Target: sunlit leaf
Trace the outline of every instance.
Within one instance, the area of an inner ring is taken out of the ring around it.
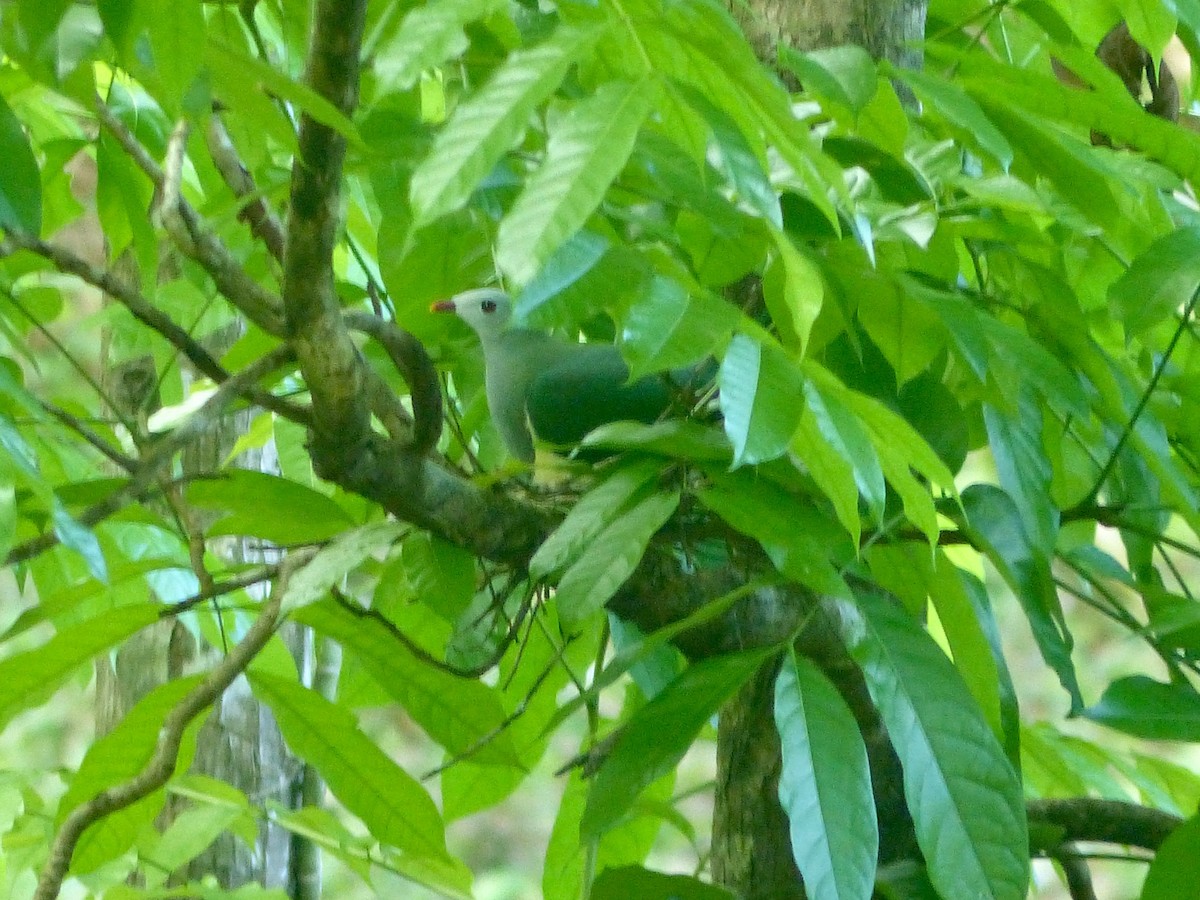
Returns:
[[[497,238],[497,263],[519,284],[532,278],[563,242],[583,226],[628,158],[637,134],[651,106],[657,87],[650,81],[624,83],[614,82],[599,88],[595,94],[567,110],[550,129],[544,161],[530,177],[521,195],[501,224]]]

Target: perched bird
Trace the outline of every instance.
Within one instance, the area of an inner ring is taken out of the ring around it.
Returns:
[[[606,423],[624,420],[652,423],[671,405],[671,391],[667,377],[651,374],[629,384],[629,368],[614,345],[573,342],[512,325],[512,301],[506,293],[493,287],[466,291],[432,305],[432,311],[456,313],[478,334],[484,358],[486,394],[491,417],[509,453],[526,464],[534,462],[534,438],[559,447],[576,444],[589,432]]]

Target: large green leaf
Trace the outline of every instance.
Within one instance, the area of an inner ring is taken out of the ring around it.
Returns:
[[[755,339],[745,334],[734,334],[727,348],[719,371],[720,403],[726,432],[734,448],[734,465],[752,465],[771,460],[785,453],[797,428],[803,411],[802,400],[803,376],[787,354],[772,341]]]
[[[763,288],[764,298],[784,345],[804,356],[813,326],[823,306],[825,292],[823,279],[816,263],[806,251],[796,246],[786,232],[774,227],[771,231],[782,269],[782,279],[766,279]]]
[[[37,163],[22,125],[4,99],[0,96],[0,158],[5,160],[0,177],[0,228],[40,236],[42,215],[41,179]]]
[[[928,108],[936,111],[952,131],[992,157],[1006,170],[1013,160],[1013,150],[1006,137],[987,116],[979,104],[959,86],[927,72],[899,67],[893,69],[889,67],[886,71],[909,85]]]
[[[406,530],[407,526],[393,520],[385,520],[345,531],[315,555],[290,577],[284,601],[284,611],[289,614],[302,607],[322,599],[336,585],[342,584],[358,566],[374,554],[388,549]]]
[[[184,489],[187,500],[198,507],[222,512],[205,530],[210,537],[229,535],[248,535],[281,544],[303,544],[328,540],[343,531],[354,522],[341,506],[327,496],[295,481],[262,472],[233,468],[214,478],[191,480]]]
[[[0,662],[0,727],[4,726],[18,713],[42,700],[82,665],[89,664],[94,657],[159,619],[163,607],[153,602],[110,609],[95,617],[63,630],[36,648],[12,656]]]
[[[850,464],[858,491],[869,512],[877,521],[882,519],[886,497],[883,469],[863,422],[844,405],[835,393],[823,390],[811,379],[804,384],[806,412],[812,413],[816,429],[834,452]]]
[[[1051,465],[1042,446],[1043,406],[1027,391],[1022,393],[1017,410],[1011,411],[997,408],[988,403],[984,405],[984,420],[987,427],[990,447],[1001,485],[1016,506],[1030,543],[1048,557],[1053,555],[1060,517],[1051,497],[1050,486],[1052,474]]]
[[[637,567],[650,541],[678,507],[680,494],[676,492],[655,492],[627,509],[594,539],[565,573],[559,583],[555,595],[558,613],[563,626],[568,632],[575,630],[610,599]]]
[[[618,515],[661,471],[661,462],[643,459],[618,466],[575,503],[564,520],[536,551],[529,564],[529,573],[532,578],[538,579],[565,568],[576,560],[596,538]]]
[[[196,0],[184,0],[165,6],[157,6],[152,14],[145,15],[154,62],[154,71],[160,81],[162,91],[157,98],[169,109],[179,109],[183,104],[185,95],[200,72],[205,51],[206,29],[201,3]]]
[[[569,108],[550,127],[545,157],[501,225],[497,238],[497,264],[517,283],[525,283],[535,275],[552,254],[587,221],[628,159],[639,130],[653,102],[658,86],[649,79],[636,82],[611,82],[602,86],[590,97]]]
[[[774,715],[781,742],[782,764],[779,785],[780,802],[789,819],[792,851],[804,880],[806,892],[815,900],[865,900],[873,894],[879,837],[866,748],[853,715],[834,686],[812,662],[788,650],[776,681]]]
[[[534,108],[556,89],[570,66],[584,53],[598,36],[594,30],[560,27],[547,41],[535,47],[512,53],[483,88],[456,108],[450,119],[435,139],[429,154],[412,175],[411,189],[415,229],[462,206],[527,126]]]
[[[967,690],[941,649],[911,617],[889,599],[864,591],[857,598],[867,626],[852,647],[903,767],[905,795],[933,884],[944,897],[986,897],[998,900],[1024,900],[1029,883],[1028,835],[1021,783]]]
[[[1178,826],[1158,849],[1147,872],[1140,900],[1177,900],[1195,893],[1196,886],[1200,879],[1200,855],[1195,851],[1200,844],[1200,815],[1194,816]]]
[[[510,734],[499,729],[506,717],[505,709],[494,689],[475,680],[458,678],[419,659],[394,636],[385,624],[376,619],[358,616],[330,599],[299,609],[293,618],[342,644],[344,648],[413,718],[432,738],[454,755],[468,754],[475,762],[514,765],[520,762]]]
[[[1143,675],[1132,675],[1114,681],[1105,691],[1099,702],[1083,711],[1089,718],[1129,734],[1148,739],[1200,742],[1200,694],[1186,682],[1161,683]]]
[[[737,312],[732,306],[707,294],[692,295],[676,281],[656,275],[648,283],[645,290],[637,296],[624,322],[621,349],[630,367],[630,379],[636,379],[647,373],[692,365],[727,344],[738,319]],[[699,389],[702,384],[688,385]]]
[[[590,894],[591,900],[668,900],[733,900],[733,895],[725,889],[686,875],[670,875],[649,870],[639,866],[625,866],[605,869],[595,881]]]
[[[774,649],[767,649],[714,657],[691,666],[629,720],[592,782],[580,826],[583,837],[595,836],[615,825],[645,787],[673,769],[693,742],[699,730],[723,704],[758,668]]]
[[[270,707],[291,749],[319,771],[334,795],[351,812],[360,818],[374,837],[384,843],[419,856],[447,857],[443,822],[433,802],[421,785],[388,757],[360,729],[352,714],[296,682],[254,671],[249,676],[255,693]]]
[[[700,492],[701,501],[735,529],[759,541],[778,570],[785,576],[820,592],[847,597],[848,590],[836,565],[844,564],[857,551],[837,524],[817,511],[813,503],[747,471],[724,475]]]

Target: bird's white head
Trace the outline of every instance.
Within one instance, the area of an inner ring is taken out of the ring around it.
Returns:
[[[512,299],[499,288],[489,287],[470,290],[458,294],[448,300],[440,301],[431,306],[431,311],[455,313],[469,325],[484,342],[508,330],[512,315]]]

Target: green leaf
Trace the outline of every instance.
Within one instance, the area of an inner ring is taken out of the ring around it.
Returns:
[[[621,450],[635,450],[668,458],[701,462],[721,462],[728,464],[732,457],[732,449],[724,433],[689,420],[671,419],[649,425],[632,422],[615,422],[600,427],[585,437],[582,446]]]
[[[846,529],[855,545],[859,545],[861,537],[861,518],[859,510],[859,493],[854,466],[826,440],[819,429],[814,411],[807,404],[790,448],[804,464],[807,472],[821,491],[830,501],[839,520]]]
[[[411,191],[415,229],[445,214],[461,207],[524,130],[535,107],[555,90],[571,65],[585,53],[599,35],[593,30],[560,27],[541,45],[512,53],[483,88],[456,108],[450,119],[435,139],[428,156],[413,173]]]
[[[1147,872],[1140,900],[1179,900],[1195,893],[1196,886],[1200,881],[1200,855],[1195,851],[1200,844],[1200,815],[1192,817],[1176,827],[1158,849]]]
[[[996,160],[1005,171],[1013,161],[1013,150],[1007,139],[975,100],[959,86],[927,72],[900,67],[888,67],[888,74],[906,83],[928,108],[936,111],[951,130],[968,144],[976,147]]]
[[[223,511],[206,529],[207,536],[247,535],[284,545],[314,543],[330,540],[355,523],[341,506],[327,496],[295,481],[266,473],[234,468],[228,470],[213,478],[195,480],[188,483],[184,491],[188,502],[202,508]]]
[[[325,600],[297,610],[294,619],[341,643],[345,651],[392,697],[401,704],[417,724],[434,740],[455,756],[469,754],[474,762],[516,765],[521,762],[509,732],[499,730],[506,718],[506,711],[495,689],[474,680],[460,678],[431,666],[402,645],[386,624],[374,618],[359,616],[332,600]]]
[[[856,114],[864,109],[876,93],[878,82],[874,61],[864,48],[856,45],[845,45],[800,53],[785,47],[781,48],[781,59],[800,79],[806,90],[839,104]]]
[[[871,514],[877,521],[882,519],[886,497],[884,478],[879,459],[863,424],[838,398],[833,392],[823,391],[810,379],[804,383],[805,412],[811,412],[816,429],[834,452],[850,464],[858,491]]]
[[[499,0],[439,0],[410,9],[390,40],[377,49],[375,68],[380,92],[406,90],[413,85],[424,71],[462,53],[469,44],[462,27],[490,15],[505,5]]]
[[[1023,607],[1044,660],[1051,666],[1071,698],[1072,712],[1082,711],[1083,701],[1071,656],[1073,638],[1066,622],[1051,575],[1049,561],[1042,548],[1032,545],[1021,523],[1019,513],[1011,498],[1000,489],[992,485],[974,484],[963,492],[962,499],[974,545],[981,549],[1010,587]]]
[[[636,712],[628,722],[591,783],[579,833],[585,838],[597,836],[617,824],[643,789],[673,769],[689,748],[701,728],[775,650],[769,648],[709,658],[690,666],[657,696]]]
[[[994,649],[966,586],[964,576],[939,547],[929,587],[929,596],[933,603],[957,670],[974,698],[997,739],[1007,745],[1000,672],[1004,659]]]
[[[52,517],[55,534],[65,547],[72,549],[82,556],[91,575],[99,581],[106,582],[108,578],[107,565],[102,549],[93,531],[74,518],[56,497],[52,505]]]
[[[0,159],[5,160],[0,172],[0,228],[9,231],[18,231],[35,237],[40,235],[42,214],[41,179],[37,163],[22,125],[4,99],[0,96]]]
[[[1126,272],[1110,286],[1109,297],[1121,316],[1128,334],[1137,335],[1173,315],[1189,301],[1200,287],[1200,226],[1190,226],[1173,231],[1155,241],[1132,262]]]
[[[1062,154],[1064,142],[1054,139],[1055,146],[1042,146],[1042,138],[1035,136],[1027,143],[1028,131],[1020,125],[1009,131],[1015,120],[1004,115],[1005,110],[1024,109],[1020,117],[1028,124],[1035,118],[1044,123],[1069,123],[1102,133],[1118,144],[1139,149],[1185,179],[1195,181],[1200,174],[1200,136],[1147,113],[1130,96],[1117,77],[1097,62],[1091,52],[1058,44],[1052,52],[1074,71],[1087,73],[1089,81],[1098,85],[1100,90],[1081,90],[1069,87],[1049,75],[1030,68],[1021,68],[987,59],[985,54],[972,54],[958,79],[1018,147],[1027,151],[1037,170],[1046,172],[1071,202],[1089,204],[1098,199],[1081,196],[1089,186],[1094,187],[1100,157],[1092,154],[1083,145]],[[1097,211],[1103,211],[1113,195],[1107,186]],[[1069,179],[1073,158],[1081,180],[1072,184]],[[1036,154],[1043,150],[1056,158],[1049,162]],[[1052,133],[1043,124],[1037,128],[1044,137]],[[1003,97],[1003,109],[995,100]]]
[[[789,236],[782,230],[772,228],[771,232],[784,271],[779,292],[774,289],[774,279],[764,285],[764,298],[784,345],[790,349],[798,350],[800,357],[804,356],[811,331],[824,303],[824,284],[819,268],[806,252],[795,246]]]
[[[360,729],[352,714],[293,681],[255,671],[248,673],[254,692],[270,707],[290,748],[319,771],[336,798],[352,813],[359,817],[373,836],[385,844],[419,856],[447,858],[443,822],[433,802],[422,786],[381,751]]]
[[[1118,679],[1110,684],[1098,703],[1084,710],[1084,714],[1091,719],[1128,734],[1154,740],[1172,740],[1200,742],[1200,694],[1186,682],[1161,683],[1143,675],[1134,675]]]
[[[152,14],[146,15],[145,20],[149,27],[150,44],[153,51],[155,72],[161,80],[163,92],[158,99],[171,108],[178,108],[200,71],[206,43],[206,28],[200,0],[181,0],[162,7],[157,6]]]
[[[1030,391],[1023,391],[1017,411],[1011,413],[984,403],[984,420],[987,427],[990,447],[1001,485],[1016,506],[1027,536],[1032,544],[1048,557],[1054,554],[1060,517],[1051,497],[1050,488],[1052,469],[1042,445],[1043,408]]]
[[[654,493],[626,510],[591,542],[572,566],[565,572],[556,589],[555,598],[562,627],[569,633],[579,628],[585,620],[600,609],[616,592],[637,567],[651,539],[678,508],[680,493],[676,492]]]
[[[148,842],[139,852],[158,870],[156,874],[158,880],[165,880],[166,873],[178,870],[201,853],[226,831],[231,831],[240,818],[249,817],[240,810],[226,806],[210,806],[206,805],[184,809],[157,839]]]
[[[643,459],[620,465],[576,502],[563,521],[540,546],[529,563],[530,578],[541,579],[565,568],[576,560],[620,513],[633,498],[639,495],[661,471],[662,465],[657,461]]]
[[[266,63],[209,35],[205,43],[207,65],[229,71],[240,71],[245,79],[253,79],[262,89],[278,99],[294,105],[317,122],[334,130],[357,149],[366,149],[354,124],[337,106],[305,84],[289,77],[286,71]]]
[[[816,900],[865,900],[873,895],[879,836],[866,749],[856,721],[834,686],[814,664],[789,648],[776,681],[774,715],[781,742],[782,766],[779,783],[779,799],[789,820],[792,850],[809,896]]]
[[[1059,196],[1101,227],[1111,227],[1119,218],[1119,209],[1112,182],[1094,159],[1089,148],[1071,137],[1063,136],[1039,119],[1009,104],[1009,99],[998,102],[994,84],[986,97],[976,91],[976,98],[985,108],[989,117],[999,125],[1014,147],[1024,158],[1033,171],[1046,177],[1055,188]]]
[[[731,305],[706,293],[692,295],[677,281],[660,276],[653,276],[643,292],[636,297],[624,322],[621,344],[622,353],[630,367],[630,379],[635,380],[645,374],[691,365],[708,356],[727,343],[738,320],[737,312]]]
[[[334,585],[341,584],[352,571],[377,552],[390,547],[406,532],[408,525],[392,520],[385,520],[345,531],[319,552],[290,577],[283,605],[283,611],[288,614],[325,597]]]
[[[1024,900],[1029,882],[1028,836],[1021,784],[970,695],[942,651],[907,613],[884,597],[862,591],[857,598],[867,626],[851,650],[862,671],[903,767],[905,795],[933,884],[946,897],[986,897],[998,900]]]
[[[158,620],[162,607],[154,602],[109,609],[90,619],[63,630],[35,649],[16,654],[0,662],[0,728],[8,724],[15,715],[42,700],[45,696],[59,687],[62,681],[83,665],[90,664],[94,657]]]
[[[572,106],[550,126],[545,158],[499,227],[496,252],[498,265],[517,283],[525,283],[534,276],[557,249],[587,221],[628,159],[638,132],[655,98],[656,84],[648,79],[637,82],[608,82],[591,96]],[[414,204],[416,200],[416,178],[414,174]]]
[[[779,229],[783,225],[778,195],[771,184],[762,160],[763,149],[760,142],[753,148],[745,135],[738,127],[736,121],[701,92],[690,85],[674,86],[690,106],[703,116],[711,131],[719,156],[720,166],[738,198],[764,219]]]
[[[805,381],[798,368],[782,349],[770,341],[761,342],[745,334],[734,334],[728,346],[719,371],[719,404],[724,417],[724,428],[734,448],[733,466],[753,465],[779,457],[786,452],[798,426],[803,409],[797,401]]]
[[[668,900],[734,900],[734,895],[725,889],[686,875],[671,875],[649,870],[639,866],[605,868],[593,884],[590,894],[591,900]]]
[[[714,480],[711,485],[700,492],[700,501],[736,530],[757,540],[782,574],[819,592],[849,598],[849,591],[834,563],[854,557],[855,549],[845,538],[845,533],[819,512],[810,500],[793,494],[750,471],[740,471]]]

